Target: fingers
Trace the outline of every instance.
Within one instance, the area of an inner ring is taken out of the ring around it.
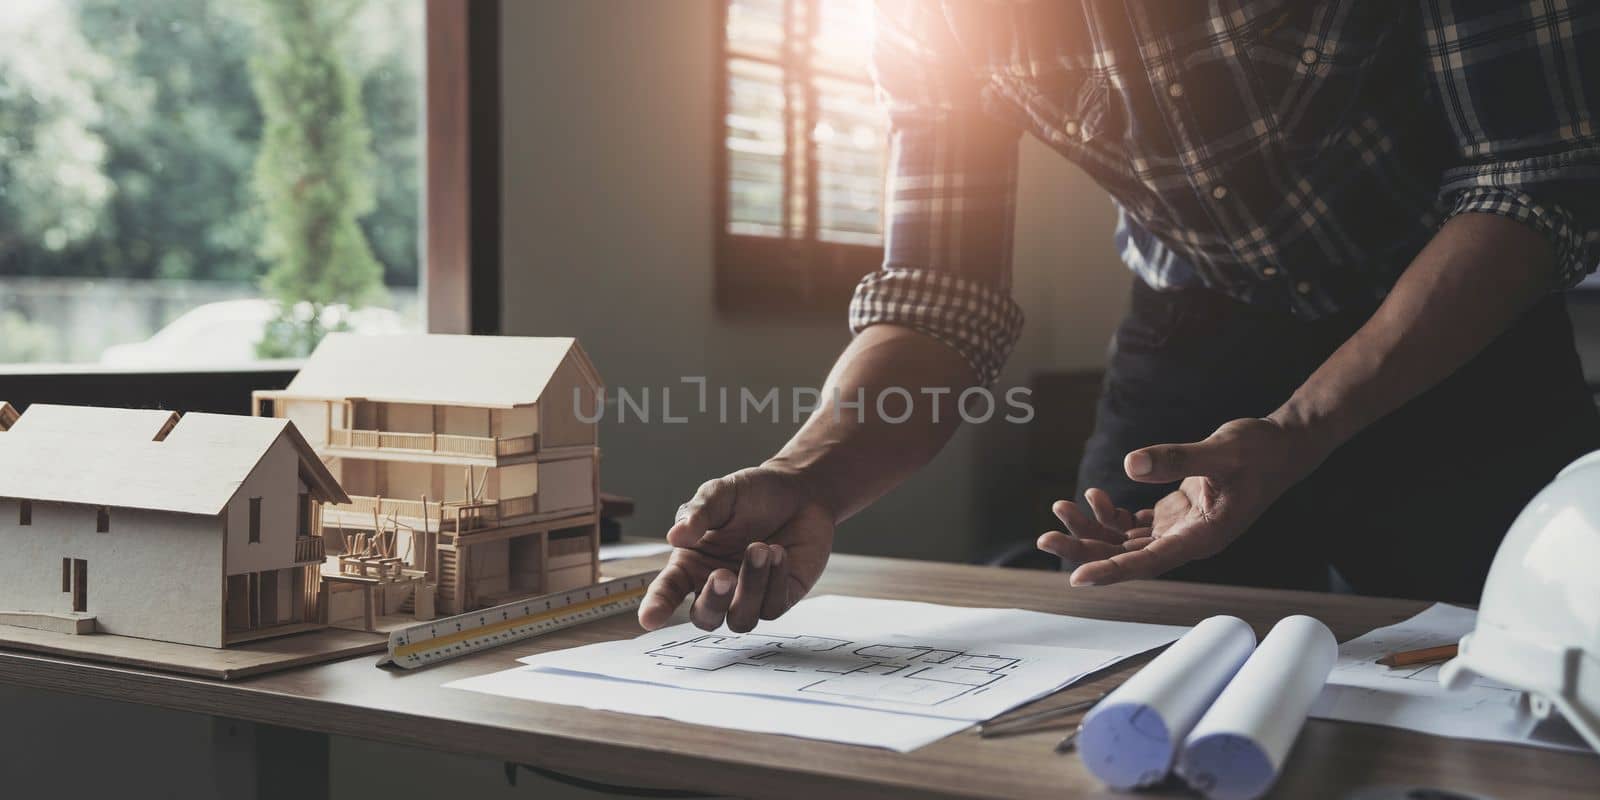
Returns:
[[[689,617],[695,626],[708,631],[715,630],[722,625],[735,595],[735,576],[732,571],[725,569],[717,569],[711,573],[691,608]]]
[[[737,481],[733,476],[727,476],[703,483],[692,499],[681,507],[673,525],[666,534],[667,542],[677,547],[693,547],[710,530],[723,526],[732,518],[738,494]]]
[[[1186,444],[1165,444],[1148,447],[1130,452],[1125,458],[1124,467],[1129,479],[1147,483],[1171,483],[1192,476],[1216,477],[1230,469],[1223,450],[1223,445],[1209,440]]]
[[[1062,500],[1053,504],[1052,511],[1058,517],[1071,533],[1079,537],[1113,543],[1119,543],[1125,538],[1120,530],[1104,526],[1101,521],[1086,514],[1079,505],[1070,501]]]
[[[771,565],[769,569],[767,588],[760,616],[764,620],[776,619],[788,610],[790,603],[789,592],[790,588],[789,562],[785,548],[778,545],[769,545],[771,552]]]
[[[1040,536],[1036,543],[1038,549],[1051,553],[1068,562],[1079,563],[1108,559],[1126,552],[1129,543],[1113,543],[1097,540],[1080,538],[1057,531],[1051,531]]]
[[[1098,521],[1105,527],[1125,534],[1127,530],[1136,526],[1134,514],[1125,509],[1116,506],[1107,492],[1097,488],[1092,488],[1085,491],[1085,498],[1093,510]]]
[[[752,543],[746,548],[743,562],[740,567],[731,605],[726,611],[728,628],[733,632],[742,633],[752,630],[760,618],[766,598],[772,559],[772,549],[763,543]]]
[[[1156,577],[1196,558],[1199,554],[1194,552],[1190,537],[1179,535],[1148,538],[1130,539],[1129,545],[1142,541],[1142,546],[1101,560],[1082,564],[1071,574],[1070,581],[1073,586],[1105,585],[1131,579]]]
[[[663,626],[687,596],[698,588],[690,572],[682,564],[669,563],[650,584],[638,611],[640,625],[647,630],[654,630]]]

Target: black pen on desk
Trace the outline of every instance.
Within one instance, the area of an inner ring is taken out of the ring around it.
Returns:
[[[1058,754],[1064,754],[1073,751],[1076,746],[1076,740],[1082,729],[1081,726],[1075,728],[1056,744],[1053,751]]]

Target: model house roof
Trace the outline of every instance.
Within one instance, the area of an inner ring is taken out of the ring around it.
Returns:
[[[60,431],[71,431],[86,436],[123,439],[134,441],[153,441],[162,439],[178,421],[179,415],[174,411],[58,405],[36,403],[30,406],[27,413],[16,419],[10,428],[17,433]]]
[[[326,399],[361,399],[382,402],[505,408],[537,404],[558,368],[570,357],[577,360],[580,370],[593,385],[599,386],[598,373],[574,338],[565,337],[514,337],[412,334],[396,335],[366,335],[334,333],[325,337],[281,395]]]
[[[0,496],[24,499],[209,515],[220,513],[271,447],[283,438],[298,452],[300,476],[314,497],[323,502],[350,502],[348,497],[292,423],[286,420],[199,413],[192,413],[181,417],[162,440],[88,434],[70,427],[57,429],[38,424],[20,425],[0,437]],[[25,421],[34,411],[32,406],[20,419]]]

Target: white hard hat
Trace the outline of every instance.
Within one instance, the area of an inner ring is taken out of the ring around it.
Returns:
[[[1441,682],[1449,688],[1462,688],[1478,675],[1526,691],[1535,716],[1542,719],[1557,710],[1593,748],[1600,751],[1600,454],[1597,450],[1567,466],[1517,517],[1501,544],[1488,575],[1474,631],[1461,639],[1458,656],[1442,667]]]

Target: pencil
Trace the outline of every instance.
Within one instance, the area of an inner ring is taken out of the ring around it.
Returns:
[[[1447,660],[1456,657],[1459,645],[1453,644],[1393,653],[1384,656],[1377,661],[1378,664],[1390,667],[1401,667]]]

